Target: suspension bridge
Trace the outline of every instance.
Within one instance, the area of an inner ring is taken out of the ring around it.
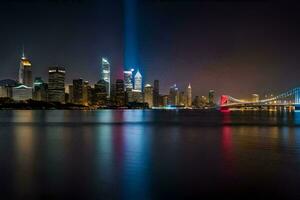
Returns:
[[[285,108],[293,109],[297,110],[300,109],[300,87],[297,87],[282,93],[276,96],[274,96],[264,99],[250,100],[246,100],[238,99],[228,95],[222,95],[220,98],[220,109],[222,110],[239,109],[287,109]]]

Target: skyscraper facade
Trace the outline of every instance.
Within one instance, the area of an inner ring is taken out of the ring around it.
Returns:
[[[133,89],[132,78],[132,74],[134,70],[132,69],[133,70],[125,71],[124,72],[124,83],[125,89],[124,87],[125,92],[127,90],[131,90]]]
[[[110,77],[110,64],[106,58],[102,58],[101,74],[101,79],[107,82],[108,83],[106,87],[107,87],[106,89],[108,97],[110,97],[110,90],[111,86]]]
[[[48,71],[49,78],[48,83],[48,101],[53,102],[57,102],[64,103],[65,101],[65,72],[66,74],[65,68],[61,67],[50,67]]]
[[[141,92],[142,90],[142,76],[140,72],[139,73],[139,69],[135,75],[134,80],[134,89]]]
[[[189,83],[187,90],[187,107],[192,107],[192,89],[190,84]]]
[[[144,103],[147,103],[150,109],[151,108],[153,107],[153,88],[150,84],[146,84],[144,88]]]
[[[83,91],[82,89],[83,93],[82,95],[83,99],[83,105],[88,106],[91,102],[90,103],[91,97],[91,86],[90,86],[88,81],[84,81],[83,86]]]
[[[125,98],[124,85],[124,81],[120,79],[117,79],[116,81],[115,94],[116,98],[115,96],[116,107],[117,106],[121,107],[125,105]]]
[[[47,101],[47,93],[48,85],[45,83],[44,82],[41,77],[36,77],[33,84],[33,99],[37,101]]]
[[[159,105],[159,98],[160,100],[159,91],[159,80],[154,80],[153,96],[153,105],[154,107],[158,107]]]
[[[74,79],[73,82],[73,103],[78,104],[83,104],[83,80],[81,79]]]
[[[29,87],[32,87],[32,66],[29,60],[29,59],[26,58],[24,52],[23,53],[20,63],[18,79],[19,83],[23,84]]]
[[[177,87],[176,84],[170,88],[169,97],[169,105],[174,106],[180,105],[179,104],[179,92]]]
[[[94,85],[94,88],[92,92],[92,101],[94,105],[102,106],[106,105],[107,101],[107,82],[105,80],[101,79]]]

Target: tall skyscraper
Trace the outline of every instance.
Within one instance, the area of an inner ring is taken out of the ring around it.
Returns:
[[[48,73],[49,73],[48,90],[48,101],[53,102],[59,102],[64,103],[65,101],[65,72],[66,74],[65,68],[61,67],[50,67]]]
[[[158,107],[159,105],[159,98],[160,100],[159,91],[159,80],[154,80],[153,96],[153,105],[154,107]]]
[[[214,100],[215,92],[214,90],[209,90],[208,101],[210,105],[211,105],[215,104],[215,98]]]
[[[144,88],[144,103],[148,103],[149,108],[152,108],[153,106],[153,88],[150,84],[146,84]]]
[[[191,107],[192,105],[192,89],[190,84],[189,83],[187,90],[187,107]]]
[[[19,75],[18,79],[19,83],[23,84],[29,87],[32,87],[32,66],[29,60],[25,56],[24,50],[23,49],[23,54],[20,63],[19,71]]]
[[[106,90],[107,92],[108,97],[110,97],[111,82],[110,81],[110,64],[106,58],[102,58],[101,74],[101,78],[99,78],[107,82],[108,83],[107,86]]]
[[[134,80],[134,89],[141,92],[142,90],[142,76],[140,72],[139,73],[139,69],[135,75]]]
[[[179,105],[179,92],[177,87],[175,83],[174,86],[173,85],[170,89],[169,96],[169,105],[175,106]]]
[[[78,104],[83,104],[83,80],[81,79],[74,79],[73,82],[73,103]]]
[[[127,90],[133,89],[132,78],[132,74],[134,70],[132,69],[128,71],[124,71],[124,83],[125,89],[124,87],[125,92]]]

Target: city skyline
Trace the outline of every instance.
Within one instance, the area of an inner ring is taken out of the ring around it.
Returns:
[[[294,16],[298,7],[293,3],[247,2],[236,3],[231,2],[224,6],[217,2],[198,3],[194,1],[176,3],[160,1],[139,1],[136,16],[136,34],[138,58],[136,69],[140,69],[146,83],[156,79],[161,80],[161,91],[168,92],[169,86],[175,83],[181,86],[190,82],[194,87],[194,92],[198,94],[206,94],[208,89],[213,89],[219,94],[230,94],[240,97],[254,93],[264,93],[268,92],[277,93],[299,85],[297,75],[300,71],[297,59],[299,52],[298,48],[299,44],[297,20]],[[3,61],[0,72],[4,78],[15,77],[18,67],[16,60],[24,43],[26,49],[26,55],[32,62],[34,68],[33,77],[39,76],[46,77],[48,66],[65,66],[69,74],[66,82],[71,83],[73,78],[82,78],[94,82],[98,81],[99,62],[102,57],[109,57],[112,70],[112,77],[122,78],[122,69],[130,66],[125,66],[124,15],[125,8],[123,3],[111,3],[107,1],[91,1],[79,3],[57,3],[45,2],[46,7],[27,0],[13,3],[5,2],[0,13],[2,20],[10,20],[4,23],[0,52]],[[287,71],[294,71],[290,75],[289,81],[282,81],[283,75]],[[38,21],[34,16],[40,16]]]

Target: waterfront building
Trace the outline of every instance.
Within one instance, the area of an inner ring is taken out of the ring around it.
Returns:
[[[173,85],[170,89],[169,96],[169,102],[168,104],[172,106],[176,106],[179,105],[179,92],[177,87],[175,83],[174,86]]]
[[[208,99],[209,106],[210,105],[214,105],[215,103],[215,91],[213,90],[209,90]]]
[[[20,101],[32,99],[32,87],[29,87],[23,84],[21,84],[17,86],[12,88],[12,96],[13,100],[18,101]]]
[[[143,93],[141,91],[137,90],[129,90],[127,91],[126,92],[126,100],[127,104],[130,103],[143,103]]]
[[[68,88],[69,92],[68,103],[74,103],[73,96],[73,85],[69,85]]]
[[[90,86],[88,81],[84,81],[83,86],[82,93],[83,91],[82,95],[83,103],[82,101],[83,105],[88,106],[91,102],[90,103],[91,97],[91,86]]]
[[[192,107],[192,89],[190,84],[189,83],[187,90],[187,107]]]
[[[187,106],[187,96],[185,95],[185,91],[184,93],[183,91],[179,93],[179,105],[182,106]]]
[[[33,84],[33,100],[40,101],[47,101],[47,93],[48,85],[45,83],[44,82],[41,77],[36,77]]]
[[[17,86],[17,82],[15,80],[7,79],[3,79],[5,80],[0,80],[0,97],[7,97],[12,98],[12,88]]]
[[[110,97],[111,89],[110,72],[110,65],[109,61],[105,58],[102,58],[101,73],[101,77],[99,78],[107,82],[106,89],[107,93],[108,97],[107,95],[108,99]]]
[[[61,67],[50,67],[48,73],[49,73],[48,90],[48,101],[53,102],[57,102],[64,103],[65,101],[65,72],[66,74],[65,68]]]
[[[135,75],[134,80],[134,88],[137,92],[138,91],[142,92],[142,76],[140,72],[139,73],[139,69]]]
[[[252,94],[251,97],[252,97],[251,100],[253,102],[259,102],[259,95],[257,94]]]
[[[125,98],[124,85],[124,81],[120,79],[117,79],[116,81],[115,98],[115,102],[116,106],[121,107],[125,105]]]
[[[154,80],[153,96],[153,106],[155,107],[159,107],[160,103],[159,87],[159,80]]]
[[[164,106],[164,107],[168,106],[169,98],[169,96],[167,95],[163,95],[161,96],[162,102],[162,106]]]
[[[125,85],[124,91],[128,90],[133,89],[132,76],[132,74],[134,70],[132,69],[128,71],[124,71],[124,87]]]
[[[144,88],[144,103],[147,103],[150,109],[151,108],[153,107],[153,88],[150,84],[146,84]]]
[[[104,106],[107,104],[107,84],[108,84],[105,80],[101,79],[95,84],[93,89],[92,90],[92,103],[93,105]]]
[[[83,104],[83,80],[81,79],[74,79],[73,82],[73,103],[78,104]]]
[[[32,66],[30,61],[25,56],[24,51],[23,49],[23,54],[21,59],[19,69],[18,80],[20,84],[23,84],[29,87],[32,87]]]

